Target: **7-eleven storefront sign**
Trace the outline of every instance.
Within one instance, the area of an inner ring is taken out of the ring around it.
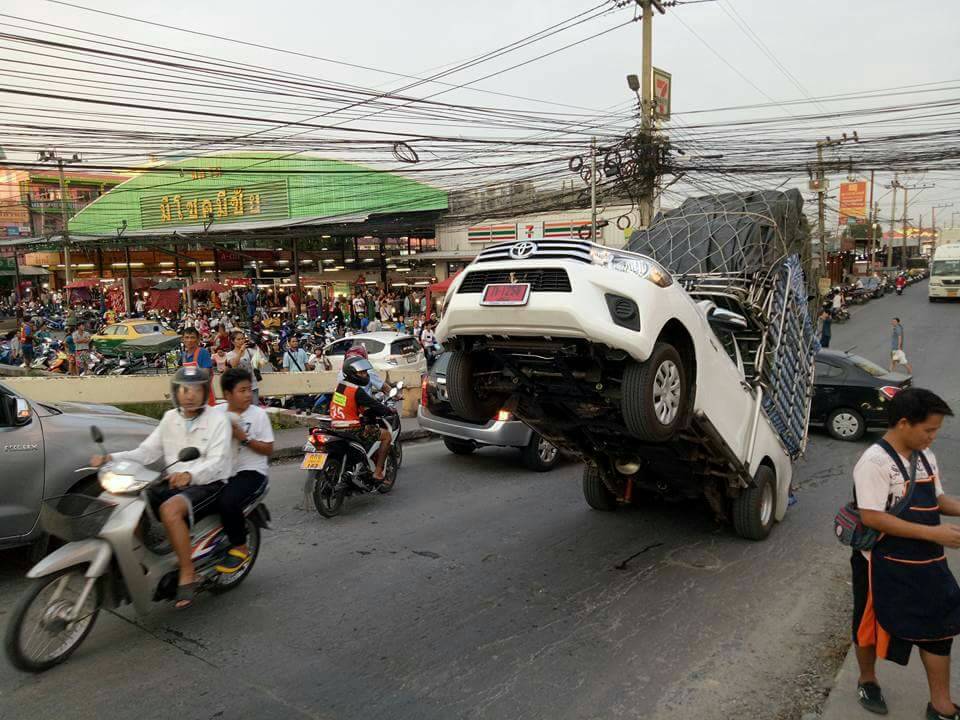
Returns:
[[[543,222],[543,239],[571,239],[590,240],[592,233],[590,219],[580,220],[554,222]]]
[[[509,241],[513,241],[517,239],[517,224],[507,224],[503,225],[487,225],[468,227],[468,242],[475,243],[492,243]]]

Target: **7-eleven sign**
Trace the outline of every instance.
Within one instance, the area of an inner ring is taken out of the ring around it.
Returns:
[[[654,117],[659,120],[670,120],[671,110],[672,74],[653,67],[653,89]]]

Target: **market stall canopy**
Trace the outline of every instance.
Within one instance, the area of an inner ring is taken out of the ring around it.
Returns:
[[[191,158],[154,166],[93,201],[68,221],[71,235],[115,235],[117,227],[126,222],[126,237],[142,234],[166,235],[178,232],[218,232],[337,223],[356,224],[374,216],[446,211],[448,206],[447,192],[395,173],[375,170],[358,164],[300,156],[292,159],[283,153],[248,152]]]
[[[50,272],[46,269],[38,267],[21,265],[19,268],[19,274],[23,277],[31,277],[48,276]],[[17,275],[16,269],[0,269],[0,276],[8,277]]]
[[[158,282],[151,286],[152,290],[162,291],[169,290],[178,290],[184,288],[186,285],[185,281],[178,279],[171,279]]]
[[[203,291],[220,293],[228,291],[230,288],[224,284],[213,281],[201,281],[188,286],[187,289],[192,292],[201,292]]]
[[[95,278],[82,278],[80,279],[76,279],[64,286],[64,288],[68,290],[79,289],[90,289],[98,286],[100,283],[99,279]]]
[[[442,281],[432,284],[428,288],[431,294],[446,293],[452,283],[462,270]]]

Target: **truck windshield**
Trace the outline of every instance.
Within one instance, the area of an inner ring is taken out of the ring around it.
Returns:
[[[931,275],[934,276],[945,276],[960,275],[960,259],[955,259],[951,260],[934,260]]]

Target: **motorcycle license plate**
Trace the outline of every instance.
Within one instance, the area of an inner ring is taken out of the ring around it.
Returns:
[[[501,284],[489,284],[485,287],[480,305],[493,306],[522,306],[527,304],[529,297],[531,287],[529,283],[505,283]]]
[[[301,464],[301,469],[312,470],[319,470],[323,468],[327,457],[327,453],[306,453]]]

